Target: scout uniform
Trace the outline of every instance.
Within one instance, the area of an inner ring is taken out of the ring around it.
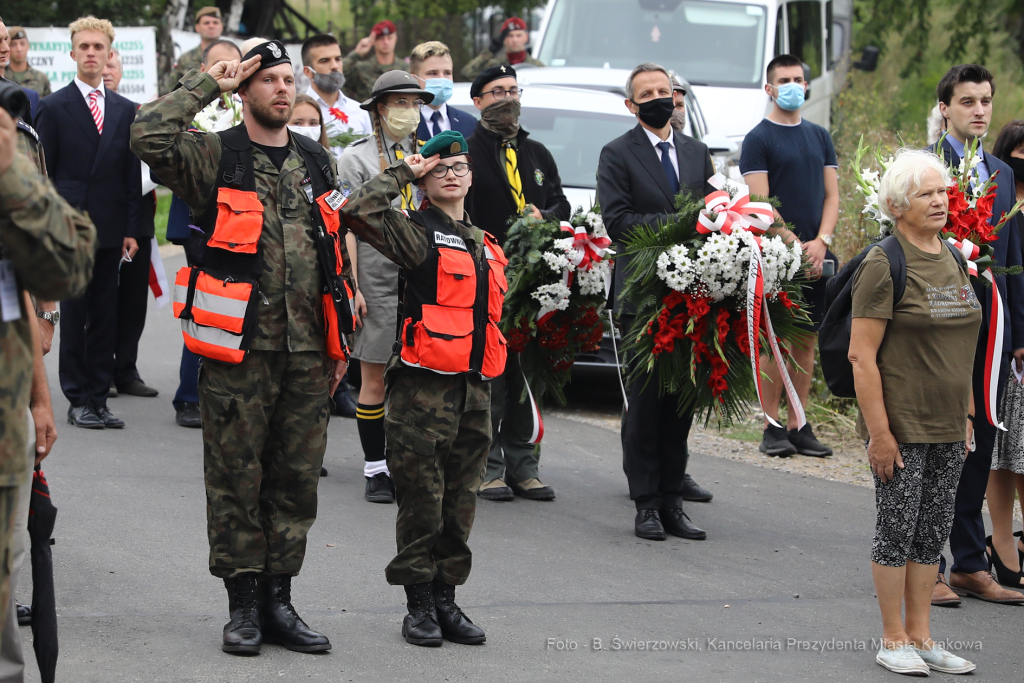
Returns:
[[[51,88],[49,80],[45,73],[29,66],[23,71],[19,72],[13,69],[13,65],[9,63],[5,73],[6,77],[21,86],[37,92],[42,98],[51,94]],[[22,39],[27,40],[27,35],[23,27],[10,27],[10,41]]]
[[[535,59],[525,50],[516,54],[509,53],[502,43],[511,30],[528,30],[525,22],[517,17],[511,17],[502,24],[502,31],[499,37],[493,41],[491,45],[463,67],[460,73],[463,80],[472,81],[479,75],[489,68],[502,65],[517,65],[523,63],[539,67],[546,66],[541,62]]]
[[[390,70],[404,70],[406,64],[396,57],[391,64],[382,64],[377,60],[375,50],[371,49],[364,57],[354,50],[347,54],[344,59],[346,78],[344,90],[345,95],[359,102],[363,102],[371,96],[373,86],[379,77]],[[395,24],[387,19],[375,25],[370,33],[375,36],[393,35],[397,30]]]
[[[211,76],[192,70],[173,93],[143,105],[132,129],[132,149],[174,193],[189,205],[198,228],[186,247],[190,265],[179,272],[175,285],[175,315],[182,319],[186,345],[204,358],[199,383],[204,446],[211,573],[226,580],[232,621],[225,627],[223,650],[238,653],[258,653],[264,634],[299,652],[329,650],[329,639],[307,628],[290,605],[290,580],[302,566],[308,532],[316,518],[318,481],[326,445],[326,431],[330,407],[329,385],[335,359],[343,357],[336,304],[350,305],[336,278],[348,279],[347,250],[338,229],[336,206],[343,200],[337,191],[321,193],[325,168],[334,184],[334,161],[321,145],[290,133],[286,159],[274,161],[269,154],[278,150],[250,144],[244,124],[219,134],[187,131],[196,114],[220,96],[220,87]],[[282,43],[274,40],[252,49],[244,58],[262,55],[260,70],[291,62]],[[256,589],[262,595],[258,615],[254,614]]]
[[[172,90],[185,74],[194,69],[200,69],[203,58],[203,45],[201,43],[195,47],[181,54],[171,70],[163,81],[162,93]],[[195,20],[196,25],[203,16],[212,15],[222,19],[219,8],[212,6],[207,6],[196,11]]]
[[[482,643],[486,636],[454,605],[454,586],[464,584],[471,570],[471,552],[467,544],[475,513],[475,489],[480,483],[490,439],[490,379],[501,375],[506,357],[505,341],[498,328],[507,283],[503,272],[507,261],[494,239],[464,219],[456,222],[435,206],[422,211],[399,211],[391,205],[414,175],[407,163],[398,162],[357,189],[342,209],[348,228],[401,267],[404,276],[400,336],[385,374],[389,407],[385,420],[388,466],[394,477],[399,507],[396,528],[398,553],[385,569],[389,584],[405,586],[410,612],[402,626],[407,641],[418,645],[440,645],[442,637],[462,643]],[[441,153],[442,158],[465,155],[468,149],[461,134],[449,130],[431,139],[422,149],[424,156]]]
[[[0,360],[0,560],[0,624],[10,604],[10,553],[17,515],[18,488],[28,476],[26,454],[30,438],[27,419],[33,370],[32,326],[37,325],[34,311],[24,309],[23,289],[49,301],[81,296],[91,279],[96,231],[89,219],[69,206],[37,168],[32,158],[41,159],[40,148],[32,128],[19,121],[18,150],[10,167],[0,178]]]

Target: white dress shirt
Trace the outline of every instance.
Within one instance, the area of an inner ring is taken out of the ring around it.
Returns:
[[[337,100],[333,106],[324,101],[311,85],[306,92],[320,107],[322,119],[326,129],[328,139],[347,133],[352,133],[365,136],[373,133],[370,117],[368,112],[359,107],[359,103],[347,97],[339,90]],[[345,148],[341,146],[332,146],[331,151],[339,161]]]
[[[674,136],[671,132],[667,140],[663,141],[655,134],[645,127],[642,127],[654,148],[656,154],[661,160],[661,149],[656,146],[663,142],[667,142],[670,147],[670,157],[671,163],[676,173],[676,177],[679,178],[679,168],[677,155],[674,142]]]
[[[441,131],[448,131],[452,129],[450,120],[447,111],[447,105],[445,102],[439,109],[435,110],[428,105],[423,106],[420,110],[421,116],[427,128],[428,132],[433,136],[433,123],[432,118],[435,112],[440,113],[440,118],[438,122]]]
[[[97,100],[97,105],[105,120],[105,89],[102,80],[97,89],[82,81],[76,75],[74,82],[84,97],[88,108],[90,93],[96,90],[100,91]]]

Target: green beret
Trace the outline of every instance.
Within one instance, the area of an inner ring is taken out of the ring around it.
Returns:
[[[469,153],[468,145],[464,137],[460,132],[450,130],[440,132],[424,144],[420,151],[421,155],[426,158],[439,154],[441,158],[445,158]]]

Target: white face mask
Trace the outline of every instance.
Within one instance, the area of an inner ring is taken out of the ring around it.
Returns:
[[[320,138],[321,126],[299,126],[287,125],[288,129],[292,131],[293,133],[307,137],[315,141],[319,141]]]

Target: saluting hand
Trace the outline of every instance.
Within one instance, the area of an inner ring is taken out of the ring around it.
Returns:
[[[440,156],[439,154],[426,158],[419,154],[413,154],[404,158],[404,160],[414,173],[416,178],[421,178],[440,162]]]
[[[372,48],[374,44],[376,36],[372,34],[361,39],[355,46],[354,51],[361,56],[366,56]]]
[[[217,62],[207,72],[218,84],[222,93],[236,90],[241,82],[245,80],[258,69],[262,56],[257,55],[243,62],[239,60],[232,60]]]
[[[0,109],[0,175],[4,174],[12,164],[17,147],[17,131],[14,119],[10,116],[6,110]]]

